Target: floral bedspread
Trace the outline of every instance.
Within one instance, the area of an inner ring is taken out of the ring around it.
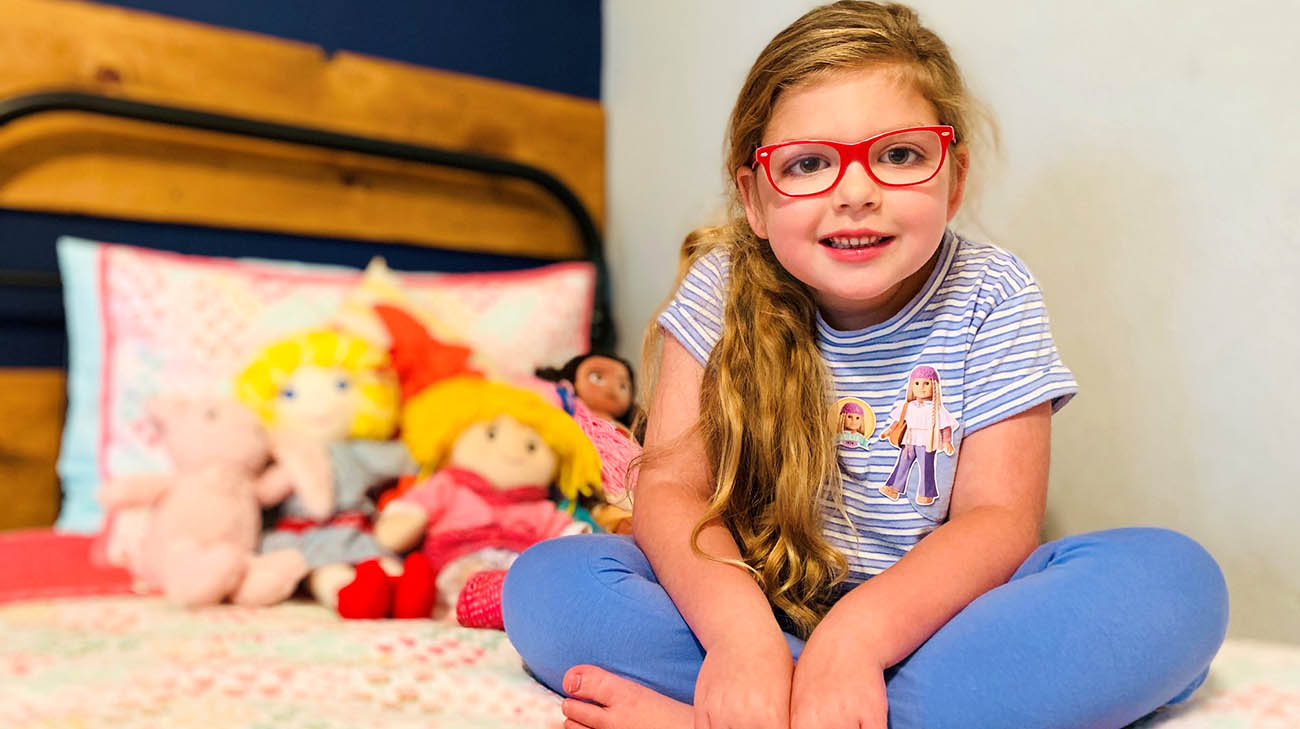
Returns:
[[[263,610],[223,606],[191,611],[175,608],[156,598],[108,597],[0,605],[0,728],[107,727],[174,729],[217,726],[250,729],[405,729],[556,729],[562,725],[559,698],[530,679],[503,633],[471,630],[429,621],[343,621],[319,606],[294,602]],[[1300,726],[1300,646],[1229,640],[1217,658],[1206,683],[1190,702],[1161,711],[1133,726],[1137,729],[1294,729]]]
[[[1206,683],[1185,703],[1164,709],[1137,725],[1134,729],[1300,729],[1300,646],[1241,640],[1228,640],[1213,663]]]
[[[548,729],[562,725],[558,698],[527,676],[503,632],[465,629],[431,621],[344,621],[315,604],[289,603],[263,610],[222,606],[186,612],[156,598],[120,597],[0,605],[0,727],[111,727],[177,729],[220,726],[253,729],[334,729],[376,727],[387,729]]]

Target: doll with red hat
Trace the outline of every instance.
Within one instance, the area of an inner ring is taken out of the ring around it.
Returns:
[[[456,608],[460,622],[478,627],[501,627],[499,608],[501,577],[516,555],[538,541],[587,529],[548,498],[552,484],[571,501],[600,493],[601,460],[588,438],[570,416],[532,391],[489,380],[468,366],[470,350],[440,343],[403,310],[382,305],[375,308],[392,336],[392,360],[404,393],[400,435],[422,472],[412,487],[386,504],[376,520],[373,533],[382,546],[398,553],[417,548],[407,560],[407,571],[422,560],[436,593],[435,617]],[[370,607],[376,614],[385,607],[381,594]],[[400,597],[399,582],[391,582],[394,602]],[[370,591],[383,592],[376,578]]]

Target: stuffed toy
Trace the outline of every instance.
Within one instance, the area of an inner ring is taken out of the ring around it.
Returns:
[[[307,568],[298,554],[291,551],[256,552],[262,508],[278,502],[294,488],[296,478],[312,473],[311,464],[291,458],[292,467],[271,466],[273,440],[252,412],[235,402],[215,399],[164,398],[151,402],[148,412],[175,467],[171,473],[117,478],[106,483],[98,496],[114,517],[107,529],[108,555],[115,563],[128,568],[145,587],[160,589],[168,600],[187,606],[214,604],[228,598],[242,605],[270,605],[287,598]]]
[[[286,549],[298,552],[308,567],[307,585],[314,598],[329,607],[338,607],[340,589],[354,581],[357,563],[378,559],[387,572],[398,576],[404,569],[394,554],[380,546],[370,531],[374,507],[371,490],[416,469],[402,442],[388,440],[396,427],[398,390],[386,353],[356,336],[329,330],[312,330],[276,341],[266,347],[236,379],[236,395],[259,414],[267,428],[290,447],[288,453],[314,453],[327,465],[325,477],[309,481],[315,488],[297,488],[280,506],[262,538],[260,550],[266,554]]]
[[[631,463],[642,451],[631,428],[636,418],[638,409],[635,404],[635,382],[631,367],[627,362],[611,354],[588,352],[571,359],[560,368],[544,368],[536,370],[538,377],[555,382],[562,406],[572,416],[596,447],[602,459],[602,497],[585,504],[597,525],[606,531],[616,533],[630,533],[633,498]]]
[[[375,256],[368,264],[358,285],[348,292],[333,320],[335,328],[358,336],[386,351],[392,346],[391,336],[375,310],[376,305],[385,305],[406,311],[440,342],[463,344],[467,339],[462,322],[470,319],[469,305],[450,296],[439,296],[436,316],[429,307],[417,306],[399,278],[388,266],[384,257]],[[495,377],[498,373],[494,364],[480,353],[466,348],[465,352],[471,368]]]
[[[454,349],[449,353],[403,310],[378,305],[377,310],[393,337],[393,358],[403,389],[401,436],[422,471],[414,486],[384,507],[375,524],[375,535],[381,546],[399,553],[422,543],[419,551],[437,590],[435,617],[440,617],[465,598],[464,587],[477,573],[503,571],[521,551],[541,540],[588,529],[548,499],[550,485],[572,500],[598,493],[601,463],[597,452],[573,419],[532,391],[489,380],[476,373],[457,368],[467,361]],[[487,591],[473,595],[478,615],[493,614],[480,627],[499,627],[500,583],[489,581]],[[377,580],[374,589],[385,589]]]
[[[635,440],[632,428],[637,416],[635,379],[630,363],[613,354],[593,351],[574,356],[559,368],[538,368],[535,373],[542,379],[564,385],[561,394],[566,410],[571,410],[571,398],[576,395],[591,413],[613,422],[628,438]]]

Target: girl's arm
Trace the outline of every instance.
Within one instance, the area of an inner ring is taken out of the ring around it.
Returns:
[[[1045,403],[974,433],[962,443],[948,520],[928,535],[894,565],[851,591],[830,611],[808,644],[852,637],[858,650],[868,650],[885,668],[901,661],[975,598],[1007,581],[1028,555],[1038,546],[1046,499],[1050,445],[1050,403]]]
[[[692,529],[706,511],[713,481],[704,443],[695,429],[703,370],[679,342],[667,335],[663,344],[659,378],[649,410],[645,449],[654,457],[639,470],[632,533],[670,597],[708,654],[696,690],[696,711],[742,716],[737,726],[785,726],[792,661],[790,650],[761,589],[745,570],[696,555],[689,544]],[[740,551],[726,526],[716,520],[701,532],[698,545],[708,554],[740,560]],[[727,722],[714,715],[713,726],[728,726]]]

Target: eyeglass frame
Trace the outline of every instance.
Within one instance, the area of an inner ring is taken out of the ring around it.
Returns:
[[[941,171],[946,160],[948,148],[957,144],[955,129],[950,125],[936,125],[903,128],[884,132],[854,143],[847,143],[828,140],[794,140],[761,146],[756,149],[754,164],[762,166],[773,189],[783,196],[797,198],[818,196],[831,191],[837,187],[849,166],[855,161],[859,162],[872,180],[881,186],[895,188],[923,184],[933,179]],[[930,131],[948,139],[947,144],[941,144],[940,160],[933,173],[925,179],[907,183],[888,183],[880,180],[872,170],[870,160],[867,156],[873,143],[891,135],[917,131]],[[834,181],[826,188],[817,192],[793,194],[783,192],[773,179],[770,167],[771,153],[778,148],[797,144],[821,144],[834,148],[840,158],[839,172]]]

